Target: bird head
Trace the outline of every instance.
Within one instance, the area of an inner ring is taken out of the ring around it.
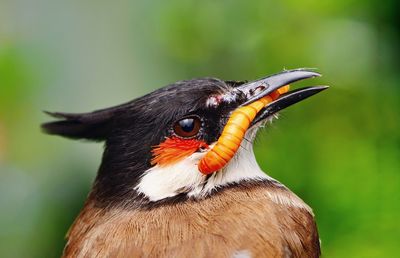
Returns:
[[[251,82],[224,81],[212,78],[196,79],[176,82],[130,102],[114,107],[87,113],[75,114],[54,112],[49,114],[59,120],[41,125],[45,132],[74,139],[83,139],[106,142],[101,165],[90,196],[101,205],[143,205],[178,201],[190,198],[203,198],[226,186],[252,180],[271,180],[258,166],[251,148],[258,128],[275,116],[280,110],[309,97],[327,88],[323,86],[308,87],[287,92],[287,85],[299,80],[319,76],[316,72],[300,69],[286,71]]]

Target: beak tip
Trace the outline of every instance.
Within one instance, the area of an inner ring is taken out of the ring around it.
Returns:
[[[316,68],[298,68],[300,69],[287,70],[288,73],[293,73],[291,72],[298,73],[298,72],[302,73],[305,78],[309,78],[320,77],[323,75],[321,74],[316,71],[318,69]]]
[[[304,67],[300,68],[288,70],[285,70],[289,72],[294,71],[292,72],[297,71],[303,71],[313,73],[317,75],[317,76],[321,76],[321,74],[317,72],[318,68],[308,67]]]
[[[320,77],[322,75],[314,70],[316,68],[297,68],[299,69],[285,70],[276,74],[271,75],[267,77],[241,85],[237,89],[249,96],[248,99],[241,105],[247,105],[247,104],[264,96],[283,86],[302,80],[310,78]],[[250,92],[255,92],[253,91],[261,85],[265,85],[266,86],[264,91],[255,96]],[[318,92],[326,88],[321,89],[317,88],[314,92]]]
[[[319,88],[321,92],[322,91],[325,90],[331,87],[326,85],[322,85],[320,86],[315,86],[315,88]]]

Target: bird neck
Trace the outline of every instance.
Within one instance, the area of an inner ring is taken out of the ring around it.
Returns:
[[[276,181],[264,173],[259,166],[256,160],[253,149],[253,143],[258,127],[255,127],[246,133],[246,137],[247,141],[243,141],[237,152],[230,162],[221,170],[209,175],[205,175],[199,172],[197,164],[204,157],[205,153],[195,153],[189,156],[180,162],[167,166],[155,166],[146,171],[141,178],[135,189],[140,193],[147,197],[150,201],[155,202],[168,198],[184,194],[189,198],[194,198],[198,199],[206,197],[224,187],[246,181],[254,182],[261,181]]]
[[[205,198],[221,190],[226,187],[245,182],[259,182],[264,181],[277,182],[263,172],[259,166],[256,160],[253,149],[253,141],[256,134],[257,128],[249,130],[246,135],[247,141],[243,141],[239,149],[235,155],[225,167],[219,171],[209,175],[205,175],[199,172],[197,165],[205,153],[196,152],[178,162],[164,166],[157,165],[153,166],[148,165],[151,156],[146,156],[134,158],[141,163],[134,163],[127,165],[124,161],[124,155],[118,155],[118,160],[115,160],[116,154],[106,149],[101,167],[97,176],[91,196],[102,205],[133,206],[139,207],[150,204],[160,204],[168,202],[175,202],[189,199],[200,199]]]

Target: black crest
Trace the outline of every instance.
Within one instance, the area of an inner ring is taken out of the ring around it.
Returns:
[[[44,112],[51,116],[60,120],[42,124],[42,129],[47,133],[53,135],[58,135],[73,139],[85,139],[97,141],[105,140],[109,134],[113,123],[113,119],[118,111],[124,107],[119,106],[118,107],[110,108],[87,113],[72,113],[50,112]]]

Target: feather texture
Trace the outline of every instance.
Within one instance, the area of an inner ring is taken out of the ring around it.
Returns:
[[[320,253],[318,233],[310,208],[295,195],[284,187],[265,182],[259,183],[253,182],[227,187],[213,195],[201,200],[189,200],[184,202],[145,209],[101,209],[96,207],[90,199],[68,233],[68,242],[64,252],[64,257],[218,257],[232,257],[236,254],[244,251],[252,257],[319,257]],[[304,205],[291,205],[291,202],[276,202],[271,196],[282,195]]]

